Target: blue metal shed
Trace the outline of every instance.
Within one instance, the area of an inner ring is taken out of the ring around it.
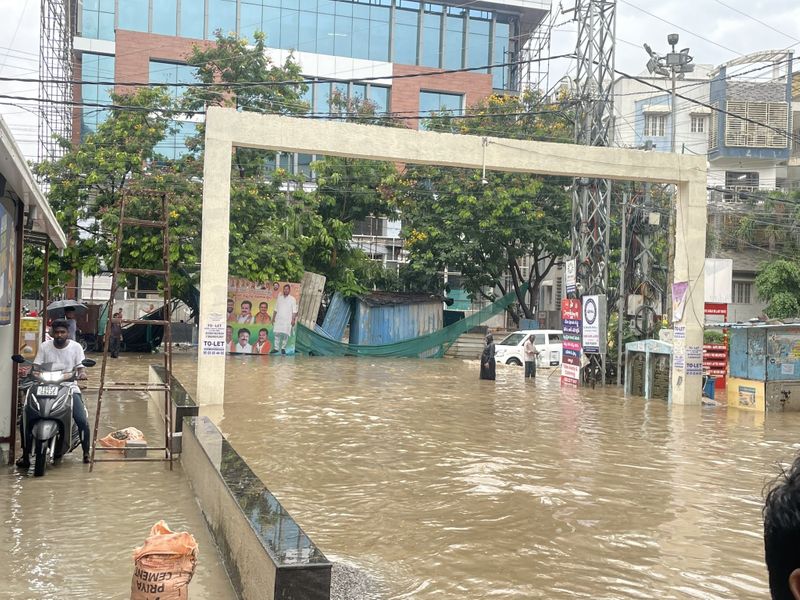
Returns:
[[[327,309],[321,328],[324,334],[333,339],[339,341],[341,340],[350,321],[352,313],[352,303],[351,299],[345,298],[340,292],[336,292],[332,298],[330,304]]]
[[[361,345],[377,345],[393,343],[431,333],[443,328],[443,305],[442,298],[435,295],[381,292],[372,292],[356,299],[354,313],[350,329],[350,343]]]
[[[730,374],[732,385],[728,385],[728,405],[751,410],[800,410],[800,323],[793,324],[734,326],[729,330],[730,354]]]

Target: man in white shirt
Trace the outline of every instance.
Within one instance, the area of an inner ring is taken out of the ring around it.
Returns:
[[[241,304],[241,312],[237,318],[237,322],[241,324],[253,324],[252,306],[252,302],[248,300],[244,300]]]
[[[280,351],[281,354],[286,354],[286,346],[296,322],[298,308],[296,299],[290,295],[291,287],[286,283],[283,288],[283,293],[277,298],[275,310],[273,316],[273,333],[275,345],[273,352]]]
[[[539,352],[534,343],[534,335],[530,335],[524,344],[523,348],[525,367],[525,378],[536,378],[536,359],[539,354]]]
[[[85,357],[81,344],[69,339],[69,324],[66,319],[56,319],[52,325],[52,339],[41,344],[33,362],[37,365],[48,363],[59,365],[65,370],[76,369],[76,379],[81,380],[87,379],[86,371],[82,364]],[[90,432],[86,409],[78,385],[72,382],[73,396],[72,411],[73,419],[78,428],[81,439],[84,463],[89,463]],[[24,445],[23,450],[23,456],[16,462],[17,466],[23,469],[28,469],[30,465],[29,458],[31,450],[31,442],[32,422],[27,431],[22,432]]]
[[[235,347],[234,352],[239,353],[252,353],[252,346],[249,342],[250,338],[250,332],[244,328],[240,328],[237,335],[238,338],[238,342]]]

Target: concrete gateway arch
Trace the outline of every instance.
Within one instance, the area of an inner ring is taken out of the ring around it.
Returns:
[[[674,263],[675,281],[689,281],[688,294],[682,319],[674,325],[686,327],[686,342],[673,350],[678,363],[686,365],[686,348],[703,347],[705,237],[706,233],[706,157],[621,149],[490,138],[485,146],[481,137],[260,114],[211,106],[206,115],[200,297],[200,333],[198,351],[197,398],[201,406],[220,405],[224,399],[225,355],[203,352],[206,339],[218,339],[220,323],[224,337],[228,270],[231,167],[233,147],[244,147],[303,153],[477,169],[485,165],[490,170],[676,184],[678,188],[675,256]],[[700,404],[702,375],[687,375],[683,369],[672,369],[672,401],[677,404]]]

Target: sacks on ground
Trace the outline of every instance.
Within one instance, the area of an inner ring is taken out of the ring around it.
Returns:
[[[144,440],[144,436],[141,431],[133,427],[128,427],[123,429],[115,431],[98,440],[101,447],[108,448],[119,448],[120,452],[111,452],[108,454],[117,454],[121,456],[128,441],[139,441]]]
[[[163,519],[153,526],[143,546],[135,549],[133,555],[135,566],[131,586],[131,600],[188,600],[188,587],[195,571],[197,552],[197,544],[193,536],[187,532],[173,533]]]

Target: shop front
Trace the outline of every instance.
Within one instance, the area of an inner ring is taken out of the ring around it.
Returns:
[[[65,249],[66,238],[36,181],[24,157],[4,120],[0,116],[0,462],[13,460],[16,414],[16,389],[17,383],[16,366],[9,358],[21,350],[25,340],[22,330],[21,308],[20,301],[24,269],[23,260],[23,247],[26,243],[43,245],[48,251]]]

